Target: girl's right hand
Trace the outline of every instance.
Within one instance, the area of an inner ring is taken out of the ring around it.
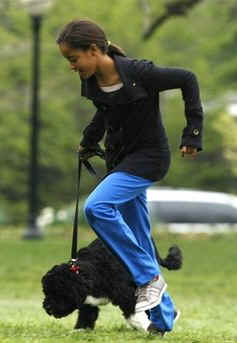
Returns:
[[[79,144],[78,150],[79,156],[82,161],[85,160],[89,159],[90,157],[94,156],[94,152],[85,147],[84,147],[80,145]]]
[[[80,145],[79,146],[77,152],[79,152],[79,153],[81,152],[86,148]]]
[[[104,151],[100,148],[99,144],[96,144],[95,146],[88,148],[89,147],[84,147],[80,145],[79,144],[78,151],[79,155],[81,160],[86,160],[94,156],[98,156],[104,159]]]

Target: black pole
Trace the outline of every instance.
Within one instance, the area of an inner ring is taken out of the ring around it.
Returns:
[[[38,146],[39,140],[40,118],[39,119],[40,113],[39,91],[40,87],[40,34],[41,28],[42,16],[31,16],[32,23],[33,45],[32,68],[32,88],[31,119],[30,152],[29,179],[29,189],[28,202],[29,200],[28,209],[29,210],[28,217],[28,226],[27,231],[24,235],[24,238],[31,239],[35,239],[42,238],[42,234],[37,224],[37,217],[39,213],[39,198],[38,194],[39,178],[39,151]]]

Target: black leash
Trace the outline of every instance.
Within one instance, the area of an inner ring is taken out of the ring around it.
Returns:
[[[72,246],[71,251],[70,270],[77,273],[79,272],[79,266],[77,262],[77,249],[78,229],[78,224],[79,206],[80,188],[82,169],[82,165],[84,165],[88,172],[92,175],[98,177],[96,172],[95,170],[90,163],[86,160],[81,160],[79,153],[78,155],[78,160],[77,175],[77,179],[76,200],[76,204],[74,218],[73,227]]]
[[[77,181],[76,200],[76,205],[74,217],[73,228],[72,246],[71,253],[71,257],[72,261],[76,260],[77,246],[78,228],[78,222],[79,204],[79,198],[80,186],[81,174],[82,166],[82,162],[79,157],[78,160],[78,168],[77,173],[78,173],[77,177]]]

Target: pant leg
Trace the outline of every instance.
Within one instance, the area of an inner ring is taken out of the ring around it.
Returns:
[[[157,328],[163,331],[172,331],[174,322],[174,309],[175,311],[174,304],[172,300],[172,299],[167,292],[165,292],[162,297],[161,303],[154,308],[150,310],[150,320],[155,324]]]
[[[154,263],[158,264],[157,263],[155,251],[153,243],[151,239],[151,228],[148,208],[147,203],[146,190],[142,191],[137,197],[125,203],[121,204],[118,208],[123,218],[127,224],[133,232],[139,245],[145,250],[146,250],[153,259]]]
[[[119,210],[127,224],[133,232],[140,246],[144,248],[150,255],[153,259],[155,264],[158,264],[156,257],[153,243],[151,239],[151,230],[146,198],[146,191],[144,191],[135,198],[119,206]],[[174,305],[172,299],[169,294],[165,292],[162,297],[161,303],[154,308],[150,310],[150,319],[156,326],[158,328],[163,331],[171,331],[173,327],[174,311]]]
[[[85,205],[85,215],[90,225],[98,235],[119,257],[128,269],[137,285],[144,285],[160,273],[159,267],[154,261],[153,257],[139,244],[133,231],[124,220],[118,208],[122,204],[134,199],[152,184],[152,181],[124,172],[115,172],[107,176],[95,189],[88,198]]]

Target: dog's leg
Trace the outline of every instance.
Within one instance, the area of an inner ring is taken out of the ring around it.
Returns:
[[[99,309],[97,306],[93,306],[88,304],[85,304],[81,306],[78,314],[78,318],[75,326],[74,329],[85,329],[87,328],[94,329],[95,323],[98,317]]]

